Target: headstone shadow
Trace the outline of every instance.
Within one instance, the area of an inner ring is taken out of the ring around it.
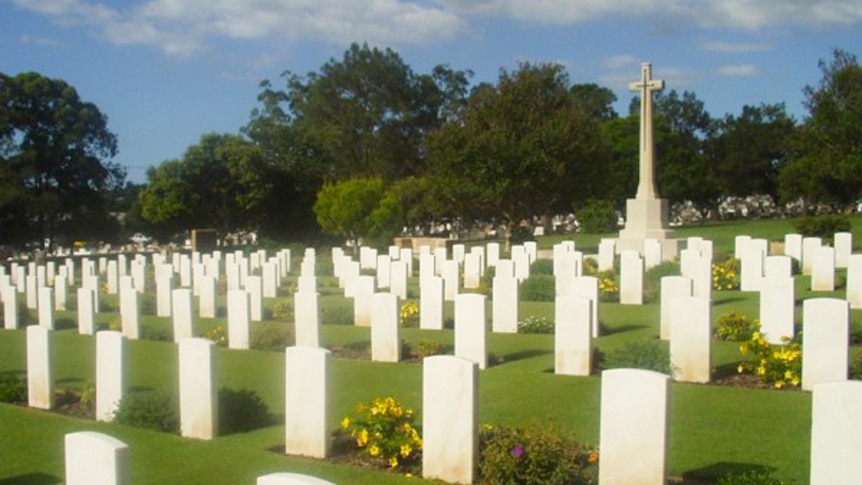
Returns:
[[[672,483],[683,485],[701,485],[714,484],[718,480],[730,474],[742,474],[746,473],[767,474],[775,470],[773,468],[758,464],[733,462],[719,462],[700,468],[684,472],[680,480]]]
[[[714,300],[713,302],[713,306],[720,306],[736,302],[743,301],[746,299],[739,297],[728,297],[730,298],[726,298],[719,300]]]
[[[0,485],[50,485],[62,483],[62,479],[54,475],[39,472],[30,473],[6,478],[0,478]]]

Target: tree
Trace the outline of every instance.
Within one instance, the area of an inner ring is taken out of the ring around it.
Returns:
[[[170,160],[150,169],[147,174],[148,186],[139,193],[142,218],[152,225],[152,229],[164,237],[185,230],[197,227],[212,227],[222,235],[232,231],[257,229],[264,215],[261,209],[273,194],[271,181],[260,151],[254,144],[238,135],[222,134],[207,134],[202,137],[198,145],[190,146],[181,160]]]
[[[387,240],[396,234],[403,224],[403,213],[397,197],[385,190],[383,181],[379,178],[353,178],[341,182],[325,184],[318,194],[314,209],[319,224],[324,231],[331,234],[346,237],[357,249],[361,239]]]
[[[506,224],[508,245],[515,225],[532,216],[549,214],[557,205],[569,206],[575,189],[574,176],[579,176],[577,190],[586,197],[590,191],[589,186],[595,179],[589,173],[591,156],[599,147],[598,130],[588,114],[579,108],[569,90],[569,79],[563,68],[554,64],[533,65],[524,63],[515,72],[501,71],[497,85],[482,84],[473,91],[464,110],[458,118],[447,123],[431,136],[429,144],[433,184],[450,215],[495,218]]]
[[[30,71],[13,77],[0,73],[0,190],[0,243],[19,244],[37,241],[41,244],[82,239],[106,239],[114,237],[117,223],[108,212],[106,194],[123,183],[126,171],[109,160],[117,154],[117,137],[107,129],[107,117],[93,104],[80,99],[75,88],[61,80],[48,78]]]
[[[790,202],[801,197],[809,204],[827,204],[836,209],[849,209],[862,195],[862,69],[855,55],[841,49],[834,49],[831,62],[820,60],[819,65],[823,76],[817,86],[807,86],[804,90],[809,116],[801,127],[800,153],[781,174],[779,182],[782,199]]]

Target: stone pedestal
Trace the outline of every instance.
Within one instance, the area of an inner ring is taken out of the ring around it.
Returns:
[[[673,239],[674,232],[668,228],[669,208],[667,199],[644,199],[636,198],[627,200],[626,208],[626,226],[620,233],[616,246],[616,253],[626,250],[633,250],[643,253],[644,240],[649,239],[658,240],[661,246],[661,259],[666,262],[678,256],[684,245],[682,240]]]

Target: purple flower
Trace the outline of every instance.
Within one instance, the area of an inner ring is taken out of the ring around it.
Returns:
[[[520,458],[523,456],[525,452],[525,448],[521,445],[515,445],[510,451],[511,455],[516,458]]]

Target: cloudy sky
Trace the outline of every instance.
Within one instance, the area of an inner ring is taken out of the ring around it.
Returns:
[[[83,99],[95,103],[109,118],[109,128],[119,135],[120,151],[116,161],[128,166],[130,180],[143,182],[146,167],[180,156],[206,132],[238,132],[255,106],[259,81],[269,79],[281,87],[280,74],[287,70],[298,73],[316,71],[330,58],[340,59],[352,41],[396,50],[415,72],[426,73],[439,63],[476,72],[472,82],[495,81],[500,68],[514,68],[521,61],[562,63],[575,83],[597,83],[616,91],[621,112],[631,98],[626,86],[639,76],[640,62],[652,61],[654,76],[665,80],[667,89],[694,91],[714,117],[739,113],[744,105],[783,102],[798,119],[804,118],[802,88],[821,79],[817,60],[830,58],[832,47],[841,47],[862,56],[862,0],[128,0],[105,2],[82,0],[0,0],[0,72],[10,75],[33,70],[74,85]]]

